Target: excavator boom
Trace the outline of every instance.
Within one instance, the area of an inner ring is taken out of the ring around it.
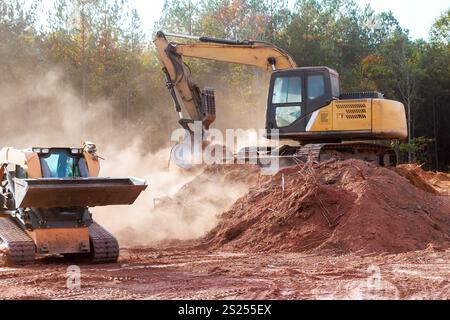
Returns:
[[[180,118],[180,123],[184,128],[188,129],[187,123],[200,119],[207,130],[215,118],[215,106],[205,105],[212,100],[204,95],[211,95],[211,91],[204,93],[193,83],[190,77],[190,72],[182,60],[186,57],[218,61],[258,67],[267,71],[272,71],[280,69],[296,68],[296,63],[288,53],[272,44],[266,42],[246,40],[238,41],[205,37],[199,37],[159,32],[155,36],[154,43],[160,60],[163,65],[163,69],[166,75],[166,84],[171,93],[175,106]],[[187,39],[197,41],[193,43],[184,43],[168,42],[167,36]],[[185,109],[190,119],[184,119],[183,113]]]
[[[282,49],[268,42],[247,40],[242,41],[234,40],[221,39],[209,37],[200,37],[180,35],[176,34],[167,33],[164,35],[175,37],[197,40],[200,43],[177,43],[178,51],[183,57],[195,58],[233,63],[257,67],[269,71],[283,69],[294,68],[298,66],[290,55]]]

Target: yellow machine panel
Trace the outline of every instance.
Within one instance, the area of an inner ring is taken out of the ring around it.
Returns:
[[[405,118],[405,112],[403,104],[399,102],[391,100],[379,99],[372,99],[372,130],[375,135],[384,136],[387,138],[395,137],[398,139],[407,139],[407,124]]]
[[[371,113],[372,109],[370,100],[343,100],[341,101],[332,101],[333,119],[333,125],[332,130],[341,131],[352,130],[350,131],[367,130],[371,130]]]
[[[329,105],[325,107],[324,107],[319,110],[314,112],[306,129],[308,131],[328,131],[332,130],[333,124],[333,119],[332,104]]]
[[[307,131],[313,132],[326,131],[348,131],[371,130],[371,119],[372,115],[371,100],[345,100],[343,101],[334,101],[330,104],[313,113],[307,128]]]
[[[27,169],[28,177],[33,178],[42,178],[41,168],[39,158],[35,152],[20,150],[13,148],[9,147],[5,147],[0,150],[0,164],[2,165],[0,169],[0,175],[2,178],[7,168],[3,165],[11,163],[20,166]]]
[[[89,252],[89,230],[88,226],[83,228],[62,228],[58,229],[54,228],[44,229],[36,229],[32,231],[28,231],[28,233],[35,243],[37,253],[46,254],[75,253]]]
[[[97,177],[99,176],[100,168],[100,164],[98,160],[98,157],[87,152],[83,152],[83,155],[87,165],[89,173],[89,176],[93,177]]]
[[[383,99],[364,99],[360,100],[337,100],[322,108],[313,113],[305,131],[312,132],[339,131],[339,132],[352,131],[369,132],[373,137],[381,139],[403,139],[407,137],[407,131],[404,107],[400,102]]]

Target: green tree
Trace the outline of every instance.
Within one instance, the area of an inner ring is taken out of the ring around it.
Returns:
[[[155,25],[155,30],[164,30],[167,32],[175,32],[187,34],[192,34],[196,29],[197,13],[198,15],[196,2],[193,0],[165,0],[161,17]]]
[[[0,81],[5,81],[9,83],[22,79],[32,74],[43,64],[43,60],[39,50],[41,40],[35,27],[36,19],[36,11],[42,0],[35,0],[30,2],[28,7],[25,6],[24,1],[16,0],[4,0],[0,2],[0,65]]]
[[[445,12],[436,20],[431,29],[430,34],[432,42],[436,43],[449,44],[450,42],[450,8]]]

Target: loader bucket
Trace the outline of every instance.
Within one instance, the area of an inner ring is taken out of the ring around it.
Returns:
[[[15,184],[15,199],[17,208],[43,208],[66,207],[76,207],[74,206],[88,207],[114,205],[128,205],[133,203],[142,191],[146,189],[147,185],[145,181],[135,178],[77,178],[73,179],[61,178],[43,178],[41,179],[16,179]]]

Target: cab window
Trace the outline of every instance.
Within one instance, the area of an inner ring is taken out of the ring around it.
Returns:
[[[325,83],[324,76],[322,75],[310,75],[308,76],[307,77],[307,84],[308,98],[309,100],[313,100],[323,96],[325,93]]]
[[[16,177],[20,179],[24,179],[28,178],[28,175],[26,170],[22,167],[18,165],[16,165],[15,170],[15,177]]]
[[[277,107],[276,110],[276,121],[277,127],[285,127],[290,125],[295,122],[299,117],[300,119],[301,111],[301,107],[299,106],[286,106],[284,107]]]
[[[275,108],[275,121],[277,127],[285,127],[290,125],[300,118],[302,110],[302,78],[297,76],[280,76],[275,79],[272,99],[272,103]]]
[[[78,166],[78,158],[72,155],[66,150],[52,150],[52,152],[48,154],[44,154],[40,155],[40,160],[41,164],[42,174],[44,178],[65,178],[80,177],[80,174]]]
[[[274,87],[272,99],[272,104],[291,103],[302,103],[302,81],[301,77],[294,77],[290,76],[282,77],[283,76],[275,78]]]
[[[338,98],[339,98],[340,94],[339,78],[334,74],[331,74],[331,82],[332,96]]]

